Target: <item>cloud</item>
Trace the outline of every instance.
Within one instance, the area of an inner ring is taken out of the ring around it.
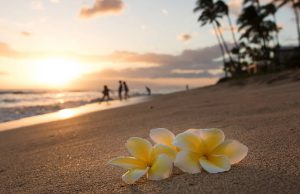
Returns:
[[[140,26],[142,30],[147,30],[148,26],[147,28],[147,25],[142,25]]]
[[[281,23],[277,23],[277,26],[279,30],[282,30],[285,26],[285,24]]]
[[[161,12],[162,14],[167,15],[169,14],[168,10],[164,9],[162,9]]]
[[[149,78],[153,79],[166,78],[212,78],[216,76],[212,74],[211,74],[207,71],[201,71],[200,73],[198,69],[190,70],[187,72],[184,71],[188,71],[183,69],[181,73],[175,72],[170,69],[162,67],[149,67],[147,68],[131,68],[120,70],[106,69],[97,74],[97,76],[103,77],[116,78],[125,78],[129,79],[136,78]]]
[[[243,2],[243,0],[230,0],[228,3],[229,9],[231,13],[237,16],[240,14],[242,8]]]
[[[218,28],[222,31],[220,32],[229,32],[227,31],[231,32],[233,30],[235,32],[239,31],[238,30],[238,29],[237,25],[233,25],[232,27],[228,25],[229,26],[225,26]]]
[[[44,4],[39,0],[32,0],[31,3],[31,5],[32,9],[37,10],[43,10],[44,8]]]
[[[0,57],[2,56],[7,57],[18,58],[22,56],[23,54],[14,50],[8,45],[6,43],[0,42]]]
[[[5,72],[0,72],[0,76],[4,76],[9,75]]]
[[[117,51],[108,55],[88,55],[72,54],[67,57],[69,57],[82,62],[83,63],[103,64],[108,63],[118,64],[117,69],[106,69],[98,73],[98,76],[107,78],[112,77],[143,78],[147,78],[151,79],[156,78],[215,78],[220,76],[220,74],[217,70],[221,69],[222,65],[220,59],[221,55],[218,44],[213,46],[197,49],[187,49],[176,55],[160,53],[141,53],[125,51]],[[7,43],[0,42],[0,56],[8,57],[17,59],[22,58],[35,58],[45,56],[68,56],[62,53],[30,53],[16,51],[6,44]],[[232,48],[232,43],[228,45]]]
[[[21,35],[26,36],[31,36],[32,34],[31,33],[26,31],[24,31],[20,32]]]
[[[185,42],[190,40],[191,38],[192,40],[192,36],[190,34],[184,33],[177,36],[178,41],[179,40]]]
[[[214,45],[216,46],[207,47],[199,49],[193,49],[195,50],[190,49],[184,50],[179,55],[175,55],[158,53],[148,53],[142,54],[134,52],[122,51],[117,51],[109,55],[103,56],[100,55],[98,59],[94,58],[94,60],[108,61],[112,61],[116,63],[140,63],[155,64],[159,66],[171,66],[175,68],[180,68],[184,65],[185,68],[192,69],[196,68],[197,69],[211,69],[215,65],[220,65],[211,60],[220,57],[220,53],[218,45]]]
[[[60,3],[60,0],[50,0],[50,2],[56,4]]]
[[[124,4],[122,0],[95,0],[94,5],[91,7],[85,7],[81,8],[80,13],[80,17],[86,19],[97,16],[102,15],[109,14],[113,14],[120,13],[124,8]]]
[[[226,32],[230,32],[231,33],[232,28],[235,34],[236,33],[238,32],[238,28],[237,25],[233,25],[231,28],[228,24],[228,26],[223,26],[219,27],[219,29],[221,33],[222,34]],[[216,33],[213,29],[212,29],[211,32],[214,36]],[[217,33],[218,35],[219,33],[220,32]]]
[[[119,78],[117,77],[136,78],[203,78],[211,78],[220,77],[221,72],[220,74],[217,70],[221,69],[222,63],[214,59],[220,58],[220,53],[218,45],[214,45],[214,46],[202,48],[203,49],[188,50],[184,50],[181,54],[177,55],[162,54],[156,53],[150,53],[142,54],[131,52],[119,51],[107,56],[103,56],[97,59],[100,61],[108,61],[114,59],[114,63],[128,63],[132,64],[137,63],[142,63],[151,64],[147,67],[142,67],[119,69],[120,70],[112,69],[106,69],[102,71],[97,73],[97,76],[102,77]]]
[[[236,16],[237,16],[241,13],[244,0],[229,0],[228,4],[230,13],[231,13]],[[260,4],[263,5],[267,4],[268,3],[275,2],[271,0],[260,0]]]

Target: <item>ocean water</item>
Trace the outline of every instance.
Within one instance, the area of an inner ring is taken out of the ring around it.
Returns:
[[[77,107],[97,102],[102,98],[102,93],[98,91],[45,91],[23,90],[14,91],[12,90],[7,91],[3,90],[0,90],[0,123],[11,121],[33,116],[56,112],[61,110],[66,109]],[[130,94],[131,97],[146,96],[146,91],[132,91]],[[157,90],[154,95],[157,95],[166,93],[170,93],[178,90],[163,89],[165,90]],[[111,98],[118,100],[117,92],[115,91],[111,93]]]
[[[75,107],[84,105],[92,102],[103,96],[100,92],[92,91],[44,91],[0,91],[0,122],[4,122],[37,115],[53,112],[63,109]]]

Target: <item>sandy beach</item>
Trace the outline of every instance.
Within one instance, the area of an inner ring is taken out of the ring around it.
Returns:
[[[265,76],[257,76],[246,80],[234,81],[188,91],[158,96],[147,102],[111,110],[105,110],[66,120],[53,122],[14,130],[0,132],[0,193],[168,193],[295,193],[299,193],[300,185],[300,70],[292,72],[286,72]],[[137,136],[149,139],[149,130],[158,127],[168,128],[176,134],[190,128],[207,128],[216,127],[222,129],[228,138],[239,140],[249,147],[249,152],[247,157],[228,172],[216,174],[203,173],[194,175],[186,174],[175,168],[171,178],[160,181],[148,181],[144,178],[140,180],[134,185],[127,185],[120,179],[125,170],[106,165],[108,161],[116,156],[127,155],[124,144],[129,137]]]

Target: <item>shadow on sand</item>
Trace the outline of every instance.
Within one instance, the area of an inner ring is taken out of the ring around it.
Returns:
[[[234,165],[230,171],[224,173],[214,174],[210,174],[203,172],[200,174],[196,174],[192,175],[181,172],[177,169],[174,169],[173,175],[167,179],[159,181],[148,181],[144,180],[140,181],[135,185],[128,185],[128,189],[130,193],[202,193],[272,193],[276,193],[279,191],[285,191],[285,193],[297,193],[300,185],[299,181],[299,176],[287,174],[285,172],[278,170],[241,165]]]

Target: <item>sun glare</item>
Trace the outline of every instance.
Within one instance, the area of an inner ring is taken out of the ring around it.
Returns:
[[[75,112],[73,110],[69,109],[63,109],[64,110],[60,110],[58,113],[59,117],[62,119],[66,119],[71,117],[75,115]]]
[[[38,61],[37,60],[36,67],[36,74],[35,72],[36,81],[41,84],[50,86],[55,87],[65,86],[73,80],[77,78],[84,73],[84,66],[72,60],[67,59],[63,58],[48,58]]]

